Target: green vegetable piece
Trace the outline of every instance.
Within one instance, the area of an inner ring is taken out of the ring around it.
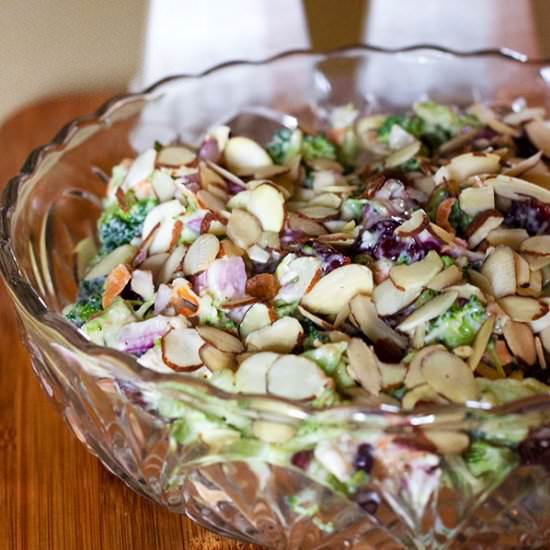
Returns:
[[[379,140],[383,143],[388,143],[392,127],[395,125],[401,126],[407,132],[417,138],[421,137],[425,130],[424,123],[421,118],[416,116],[398,115],[391,115],[387,117],[379,128],[377,134]]]
[[[506,473],[516,464],[517,460],[515,454],[508,448],[495,446],[483,441],[474,441],[471,445],[465,452],[463,456],[467,466],[471,473],[478,478],[490,474],[486,477],[497,478]]]
[[[94,316],[102,310],[102,299],[105,277],[98,277],[98,278],[87,280],[85,279],[80,282],[79,290],[75,304],[64,314],[66,318],[78,327],[80,327]]]
[[[460,236],[464,236],[468,227],[472,221],[472,217],[465,213],[460,207],[458,200],[453,204],[449,218],[449,222],[455,229]]]
[[[276,164],[283,165],[293,157],[299,154],[302,144],[302,132],[299,130],[292,130],[284,128],[275,133],[266,148],[268,153]]]
[[[318,134],[320,135],[308,135],[303,138],[302,145],[302,154],[305,160],[309,161],[321,158],[333,160],[336,160],[336,148],[325,136]]]
[[[342,218],[346,220],[354,220],[358,221],[362,219],[364,208],[368,201],[367,199],[363,199],[347,198],[343,203],[341,209]]]
[[[437,210],[442,201],[446,199],[450,196],[448,189],[443,185],[438,185],[433,191],[430,197],[426,206],[426,210],[432,222],[436,222],[436,216]]]

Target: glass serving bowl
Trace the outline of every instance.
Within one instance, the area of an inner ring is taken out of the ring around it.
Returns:
[[[34,372],[79,439],[114,473],[137,492],[221,534],[275,548],[547,548],[550,537],[550,479],[548,439],[531,442],[529,459],[476,485],[449,480],[457,456],[440,454],[426,444],[419,427],[450,437],[487,433],[492,436],[517,425],[544,426],[550,417],[550,396],[537,396],[488,410],[474,403],[464,406],[431,406],[408,413],[363,402],[319,411],[274,397],[228,394],[186,374],[161,374],[141,367],[131,355],[91,344],[60,315],[64,306],[73,301],[77,288],[72,250],[78,241],[94,232],[106,183],[99,177],[121,159],[154,144],[154,140],[196,143],[209,125],[232,118],[241,132],[258,138],[292,119],[275,113],[286,113],[308,128],[321,125],[331,107],[351,102],[367,111],[400,109],[423,97],[462,105],[477,100],[508,103],[519,98],[550,108],[549,68],[512,51],[454,52],[437,47],[419,46],[393,51],[360,45],[327,53],[292,51],[261,62],[229,62],[195,76],[172,76],[139,93],[112,99],[93,115],[69,122],[50,143],[30,153],[21,173],[10,181],[3,195],[0,223],[0,266],[21,322],[21,331],[30,351]],[[374,456],[380,467],[370,476],[368,488],[355,495],[304,472],[292,446],[292,440],[313,448],[318,441],[344,437],[359,439],[373,433],[384,433],[404,449],[422,449],[429,465],[422,470],[388,456]],[[258,422],[270,423],[272,431],[296,434],[289,444],[265,443],[254,436]],[[205,432],[189,429],[188,418],[198,419],[209,427]]]

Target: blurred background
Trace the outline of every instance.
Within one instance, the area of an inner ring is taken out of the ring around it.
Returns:
[[[286,49],[312,46],[323,49],[361,41],[383,46],[394,47],[416,43],[434,43],[459,49],[470,49],[505,46],[538,57],[550,55],[550,0],[501,1],[497,0],[305,0],[107,0],[1,0],[0,35],[0,64],[2,75],[0,90],[0,124],[13,112],[32,101],[42,97],[81,91],[138,89],[170,73],[195,72],[225,60],[239,58],[262,58]]]

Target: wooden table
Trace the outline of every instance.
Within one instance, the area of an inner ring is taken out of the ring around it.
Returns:
[[[33,375],[28,357],[17,333],[14,314],[4,286],[0,284],[0,548],[8,550],[230,550],[259,548],[220,538],[210,533],[185,518],[169,512],[134,493],[100,464],[73,435],[50,403]],[[0,182],[3,186],[9,177],[16,174],[27,154],[35,147],[49,140],[64,123],[73,117],[91,112],[112,93],[97,93],[72,96],[43,101],[30,106],[16,114],[0,128]]]

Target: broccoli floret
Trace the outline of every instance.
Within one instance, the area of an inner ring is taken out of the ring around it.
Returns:
[[[291,158],[299,154],[302,143],[302,132],[299,130],[292,130],[284,128],[275,133],[267,147],[267,152],[275,163],[279,165],[283,165]]]
[[[304,318],[300,320],[304,330],[305,337],[303,342],[303,346],[305,350],[313,349],[321,345],[329,342],[328,336],[324,333],[312,322]]]
[[[337,155],[339,162],[347,168],[352,168],[356,164],[360,149],[355,131],[350,128],[346,130],[346,131],[339,145]]]
[[[424,125],[423,120],[416,116],[398,115],[391,115],[387,117],[379,128],[377,134],[379,140],[383,143],[388,143],[392,127],[396,124],[400,126],[407,132],[416,138],[420,138],[424,132]]]
[[[459,115],[449,107],[432,101],[428,101],[415,104],[414,109],[415,113],[420,117],[429,128],[440,128],[453,135],[463,127]]]
[[[470,224],[472,222],[472,218],[462,210],[457,199],[457,201],[453,204],[449,217],[449,222],[455,229],[460,236],[464,236],[467,228]]]
[[[447,255],[442,255],[441,258],[443,265],[444,268],[447,268],[452,266],[453,264],[454,266],[454,261],[451,257]]]
[[[89,280],[84,279],[80,283],[79,290],[75,304],[64,314],[66,318],[78,327],[80,327],[102,309],[102,299],[105,277],[100,277]]]
[[[445,185],[438,185],[432,192],[427,203],[426,208],[428,214],[431,220],[434,222],[436,221],[437,210],[440,204],[446,199],[450,196],[449,192]]]
[[[471,344],[484,321],[486,320],[487,315],[480,301],[474,295],[462,306],[456,301],[447,311],[428,324],[427,331],[425,338],[426,343],[438,341],[450,348],[454,348],[458,346]]]
[[[124,210],[117,205],[112,205],[103,213],[98,222],[98,233],[100,244],[100,254],[106,254],[120,246],[128,243],[134,238],[140,236],[144,220],[150,210],[157,204],[157,199],[149,198],[137,201],[130,205],[128,209]]]
[[[489,477],[499,477],[509,471],[509,468],[515,464],[516,460],[514,453],[510,449],[503,447],[498,447],[482,441],[474,441],[463,456],[469,471],[476,477],[481,477],[487,474],[493,474]]]
[[[302,154],[305,160],[308,161],[314,160],[318,158],[322,158],[334,160],[336,159],[336,148],[324,135],[308,135],[303,138],[302,145]]]

